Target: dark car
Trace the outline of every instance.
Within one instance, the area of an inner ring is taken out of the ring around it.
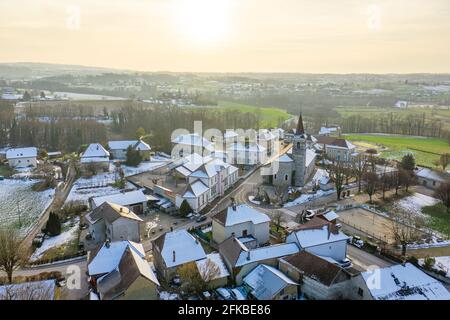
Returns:
[[[197,218],[196,221],[197,222],[202,222],[206,220],[208,218],[205,216],[201,216]]]

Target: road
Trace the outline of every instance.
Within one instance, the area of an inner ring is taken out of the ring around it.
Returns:
[[[376,267],[381,268],[388,267],[394,264],[379,257],[362,250],[352,245],[347,245],[347,254],[348,258],[353,262],[354,268],[360,271],[365,271],[369,269],[369,267]]]

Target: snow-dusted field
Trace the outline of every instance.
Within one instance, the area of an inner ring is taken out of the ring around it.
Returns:
[[[65,244],[67,244],[78,236],[77,232],[79,228],[79,219],[74,220],[74,226],[63,232],[57,236],[45,239],[41,247],[37,248],[30,258],[31,261],[36,261],[40,259],[47,250],[54,248],[56,248]]]
[[[0,225],[12,225],[13,227],[18,229],[21,235],[26,234],[38,220],[40,216],[51,203],[54,195],[54,189],[50,189],[40,192],[36,192],[31,189],[32,185],[38,181],[36,180],[19,180],[7,179],[0,182]],[[20,217],[21,225],[19,225],[19,211],[20,213]]]
[[[435,261],[434,269],[435,268],[446,272],[446,277],[450,277],[450,256],[441,256],[437,257],[434,257]],[[423,265],[424,261],[424,259],[419,259],[419,264]]]
[[[412,195],[404,198],[398,201],[395,205],[397,207],[412,212],[417,215],[423,216],[422,212],[422,208],[426,206],[430,206],[435,205],[438,201],[438,200],[432,197],[418,193],[415,193]]]

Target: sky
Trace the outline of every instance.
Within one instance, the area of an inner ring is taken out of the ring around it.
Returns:
[[[83,65],[145,71],[215,72],[294,72],[317,73],[415,73],[419,72],[450,73],[450,0],[207,0],[0,0],[0,62],[38,62]]]

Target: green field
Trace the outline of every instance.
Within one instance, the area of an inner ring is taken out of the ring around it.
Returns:
[[[420,115],[424,114],[428,117],[445,118],[450,120],[450,110],[448,109],[419,108],[419,107],[404,109],[397,108],[393,107],[391,108],[371,106],[365,107],[366,106],[356,107],[349,107],[339,106],[334,109],[343,117],[347,117],[355,115],[359,115],[368,118],[374,115],[378,115],[381,113],[394,113],[408,115]]]
[[[284,110],[277,108],[272,107],[270,108],[254,106],[243,104],[227,101],[219,101],[218,106],[219,109],[228,110],[236,110],[237,112],[250,113],[256,113],[260,112],[262,119],[262,126],[267,128],[272,127],[276,127],[280,125],[280,123],[292,117]]]
[[[345,135],[345,138],[354,142],[365,142],[379,146],[383,146],[389,149],[381,152],[382,156],[392,159],[401,159],[402,156],[408,153],[414,154],[417,164],[430,167],[434,166],[433,161],[438,159],[440,154],[446,153],[450,153],[450,147],[447,141],[442,139],[419,137],[394,135],[357,134]]]

